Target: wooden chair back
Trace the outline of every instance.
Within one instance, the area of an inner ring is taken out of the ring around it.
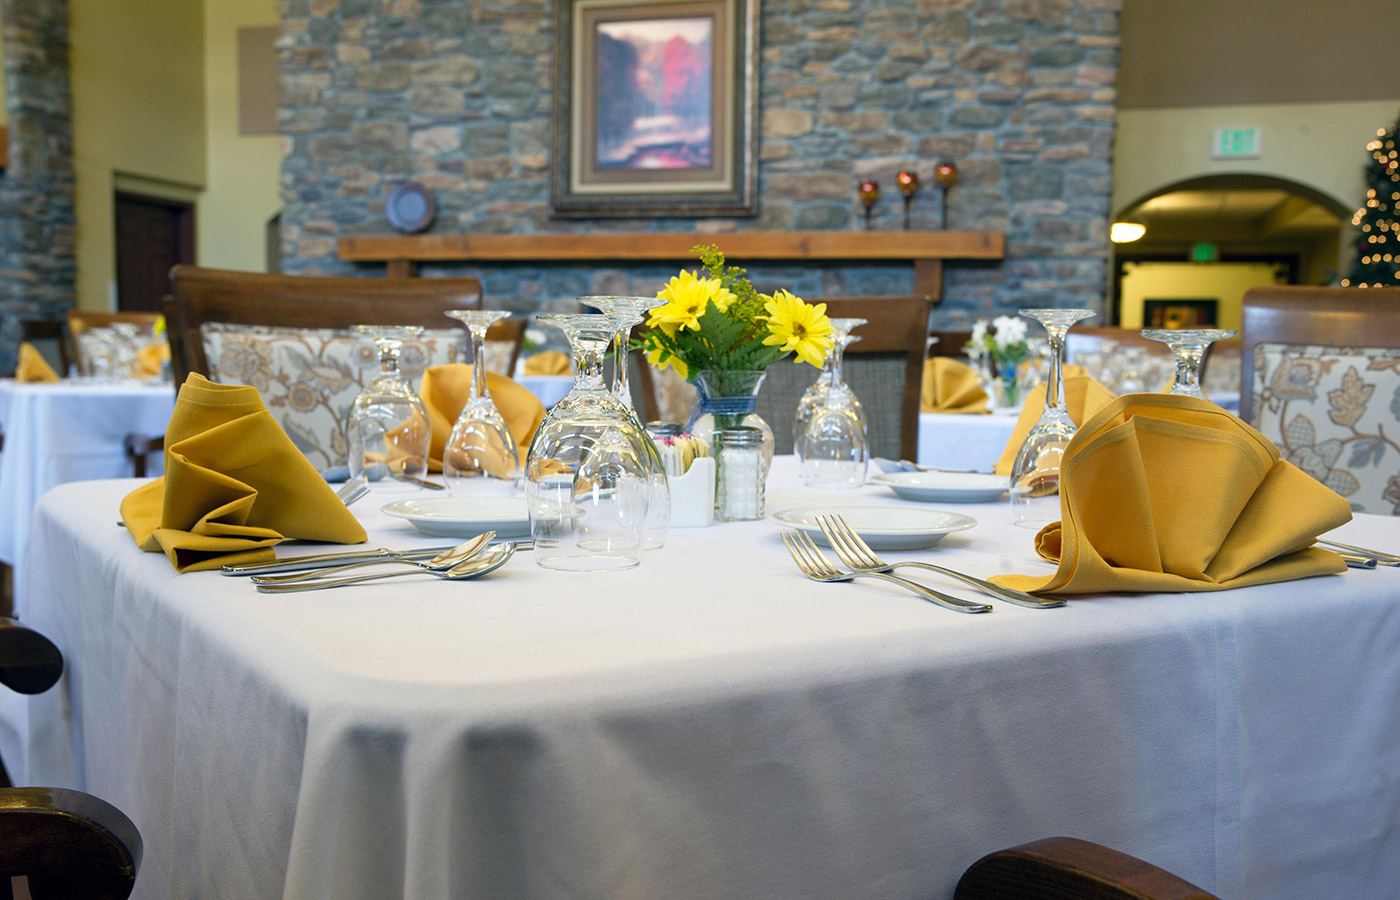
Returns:
[[[21,340],[30,342],[52,363],[57,363],[56,368],[61,376],[66,376],[76,359],[76,351],[66,317],[59,319],[29,319],[20,321]]]
[[[965,359],[967,355],[964,348],[971,338],[972,333],[971,329],[931,329],[928,333],[929,342],[926,355]]]
[[[869,427],[869,446],[871,456],[916,459],[922,371],[928,331],[929,301],[919,296],[874,297],[827,298],[810,302],[825,302],[827,315],[834,318],[864,318],[869,322],[854,331],[862,339],[846,347],[844,376],[865,409]],[[816,380],[818,371],[805,363],[784,362],[770,366],[758,399],[758,412],[775,431],[775,453],[792,453],[792,425],[800,397]]]
[[[78,791],[54,788],[0,788],[0,876],[9,897],[10,878],[25,876],[32,900],[127,900],[133,889],[144,849],[138,828],[117,808],[96,797]]]
[[[1307,286],[1270,285],[1250,289],[1244,294],[1241,342],[1240,416],[1247,422],[1253,421],[1253,379],[1255,372],[1255,350],[1262,343],[1349,347],[1400,348],[1400,288],[1338,288]]]
[[[1067,837],[1054,837],[995,852],[977,861],[965,872],[955,889],[954,900],[1220,900],[1213,895],[1163,869],[1137,858],[1095,843]]]
[[[359,324],[382,325],[407,324],[439,329],[453,326],[443,313],[450,309],[481,309],[482,285],[475,278],[372,278],[297,276],[243,272],[179,265],[171,270],[172,293],[166,305],[167,329],[171,346],[172,373],[178,386],[190,372],[209,373],[198,326],[207,322],[299,328],[346,328]]]
[[[486,343],[497,345],[510,344],[509,357],[501,360],[502,369],[497,372],[513,379],[516,366],[522,351],[525,331],[529,321],[522,315],[497,321],[489,327],[486,336]],[[488,354],[488,359],[495,358]]]
[[[14,691],[25,694],[36,694],[47,690],[57,682],[63,671],[63,656],[57,647],[46,636],[23,625],[13,618],[0,617],[0,683]]]

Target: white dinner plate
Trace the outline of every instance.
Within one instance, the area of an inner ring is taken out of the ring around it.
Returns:
[[[494,530],[502,538],[529,537],[530,523],[525,497],[521,496],[505,496],[485,495],[412,499],[400,500],[386,504],[380,509],[386,514],[408,520],[421,534],[442,537],[470,537],[488,530]]]
[[[925,502],[960,503],[974,503],[995,501],[1008,491],[1009,477],[1001,475],[974,473],[908,471],[877,474],[871,477],[871,482],[890,488],[901,499]]]
[[[781,524],[805,531],[820,543],[827,544],[816,517],[823,514],[839,514],[873,549],[910,549],[933,547],[947,534],[975,527],[977,521],[966,515],[936,510],[892,507],[808,507],[778,511],[771,514],[771,519]]]

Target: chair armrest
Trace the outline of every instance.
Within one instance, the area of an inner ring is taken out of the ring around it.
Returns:
[[[132,466],[133,477],[146,477],[147,471],[147,457],[152,453],[164,451],[164,435],[151,436],[137,433],[128,433],[123,440],[123,446],[124,452]]]
[[[47,690],[57,682],[63,671],[63,657],[58,648],[45,636],[8,617],[0,617],[0,683],[20,693],[35,694]]]
[[[143,843],[138,829],[124,813],[99,798],[78,791],[54,788],[0,788],[0,876],[27,875],[33,897],[82,897],[94,900],[125,900],[132,891],[143,853]]]
[[[980,859],[965,872],[955,889],[954,900],[1220,900],[1213,895],[1148,862],[1095,843],[1068,837],[1052,837],[995,852]]]

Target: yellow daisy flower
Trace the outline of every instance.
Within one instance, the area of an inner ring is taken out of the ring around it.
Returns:
[[[678,276],[671,278],[667,286],[657,293],[657,298],[669,301],[666,305],[653,309],[647,324],[654,326],[665,323],[694,330],[699,330],[698,319],[705,311],[708,304],[712,301],[721,312],[725,311],[734,298],[733,294],[722,287],[719,279],[701,278],[694,272],[682,270]]]
[[[650,346],[646,349],[645,354],[647,361],[655,368],[662,369],[667,366],[673,368],[683,378],[689,378],[688,367],[680,357],[672,354],[663,362],[661,358],[664,349],[655,342],[649,342]],[[678,326],[672,323],[660,322],[651,322],[649,326],[673,338]]]
[[[783,352],[794,351],[799,359],[820,369],[832,346],[832,327],[825,313],[825,304],[810,305],[785,290],[779,290],[771,297],[764,297],[770,335],[762,341],[765,346],[779,345]]]

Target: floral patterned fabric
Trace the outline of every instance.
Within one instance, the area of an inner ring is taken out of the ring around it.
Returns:
[[[1400,515],[1400,399],[1400,349],[1335,347],[1259,344],[1255,351],[1252,424],[1276,444],[1285,458],[1345,498],[1356,512]]]
[[[289,329],[207,322],[199,327],[211,380],[229,384],[249,384],[257,389],[269,410],[298,449],[320,470],[345,464],[347,455],[346,423],[353,400],[380,367],[374,345],[358,335],[338,329]],[[425,368],[457,361],[465,356],[465,331],[461,329],[426,330],[421,337],[404,342],[399,365],[410,385],[418,386]]]

